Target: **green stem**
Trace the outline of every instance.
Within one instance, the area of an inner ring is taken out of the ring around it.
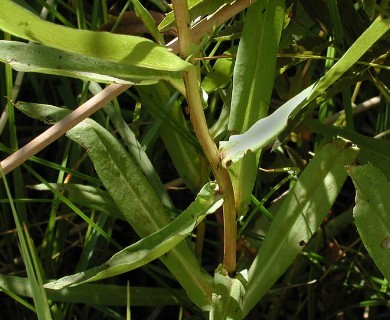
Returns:
[[[233,189],[230,177],[226,169],[220,166],[220,155],[217,147],[210,134],[209,130],[203,110],[202,99],[200,95],[198,69],[194,67],[184,74],[184,80],[186,88],[186,96],[189,107],[191,121],[198,139],[220,189],[220,193],[224,195],[224,202],[223,206],[224,216],[224,267],[230,274],[235,270],[236,262],[236,215]],[[173,0],[172,2],[177,25],[180,51],[181,56],[185,58],[189,57],[192,53],[191,51],[194,43],[190,27],[190,19],[187,2],[180,0]]]

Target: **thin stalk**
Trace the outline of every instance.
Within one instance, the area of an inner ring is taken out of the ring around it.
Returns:
[[[130,87],[129,85],[113,84],[93,97],[67,116],[61,121],[55,124],[26,145],[1,162],[1,166],[6,174],[8,173],[20,165],[54,141],[63,135],[73,127],[115,98],[121,93],[125,91]]]
[[[195,66],[185,73],[183,77],[186,88],[186,97],[189,107],[190,118],[197,137],[217,182],[220,188],[220,192],[224,197],[223,211],[224,211],[224,267],[230,274],[235,270],[236,262],[236,215],[233,189],[230,177],[226,169],[220,166],[220,155],[217,147],[210,134],[203,109],[202,99],[200,95],[199,80],[199,70]],[[191,56],[190,62],[194,62],[195,57],[193,55],[192,49],[195,45],[190,27],[190,19],[187,2],[180,0],[172,0],[178,33],[180,53],[183,58],[187,58]]]

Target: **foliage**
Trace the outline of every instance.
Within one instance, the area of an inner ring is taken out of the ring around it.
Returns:
[[[363,311],[374,318],[388,314],[390,265],[389,176],[389,43],[390,9],[388,1],[354,0],[323,1],[293,0],[222,1],[204,0],[172,1],[172,6],[161,0],[96,1],[92,2],[52,0],[0,1],[0,28],[5,36],[0,42],[2,104],[5,108],[0,120],[2,161],[1,220],[2,269],[0,287],[3,294],[4,317],[51,319],[90,318],[109,319],[152,318],[224,319],[363,318]]]

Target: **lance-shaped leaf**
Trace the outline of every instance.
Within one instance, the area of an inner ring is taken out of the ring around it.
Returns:
[[[284,200],[279,209],[249,271],[248,287],[244,301],[243,314],[246,315],[288,268],[321,224],[336,198],[347,176],[345,166],[352,163],[357,156],[358,150],[343,140],[339,139],[323,147],[315,156],[302,173],[297,181]]]
[[[150,84],[155,83],[159,80],[167,80],[177,87],[180,92],[185,92],[184,86],[181,80],[181,72],[169,72],[144,68],[140,71],[138,67],[126,63],[110,61],[75,53],[65,51],[48,47],[33,43],[25,43],[21,42],[0,40],[0,61],[7,63],[15,70],[25,72],[33,72],[60,75],[98,82],[109,83],[134,84],[140,83],[145,84]]]
[[[233,86],[231,112],[228,127],[230,131],[244,133],[258,120],[267,116],[274,81],[277,52],[284,19],[284,0],[261,0],[249,7],[245,19],[243,33],[239,44],[233,78]],[[235,193],[235,199],[237,210],[240,215],[245,212],[250,202],[250,198],[257,174],[260,155],[260,150],[254,153],[249,153],[236,165],[231,167],[230,172]]]
[[[142,239],[136,243],[126,248],[112,256],[109,260],[100,266],[72,275],[64,277],[58,280],[46,284],[44,288],[57,289],[61,289],[67,286],[103,279],[136,269],[165,254],[186,238],[205,217],[207,214],[215,212],[222,204],[223,200],[221,195],[217,193],[217,185],[214,183],[209,183],[202,188],[194,202],[172,222],[158,231]]]
[[[41,19],[37,16],[10,0],[2,0],[0,3],[0,29],[18,37],[40,43],[53,48],[76,53],[96,58],[115,62],[119,62],[138,68],[140,74],[147,69],[163,71],[182,71],[191,67],[191,65],[170,52],[165,48],[145,38],[102,32],[74,29],[45,21]]]
[[[125,218],[142,239],[149,235],[160,230],[171,222],[170,218],[159,198],[140,170],[138,165],[113,136],[101,126],[91,119],[87,119],[68,131],[67,136],[85,148],[101,180]],[[193,252],[184,240],[172,250],[160,258],[186,291],[192,301],[202,308],[208,308],[211,297],[211,284],[212,278],[203,272]]]
[[[378,268],[389,282],[390,280],[390,188],[390,184],[381,171],[371,164],[361,166],[349,166],[347,170],[352,179],[356,189],[356,203],[353,212],[353,216],[360,236],[367,250]]]
[[[347,70],[353,66],[364,53],[370,49],[372,45],[388,31],[390,26],[390,18],[384,18],[380,15],[370,26],[353,44],[333,67],[319,80],[307,88],[291,99],[269,116],[258,121],[247,131],[240,135],[232,135],[227,142],[220,142],[220,149],[222,156],[222,165],[227,166],[237,161],[250,151],[255,152],[274,140],[287,126],[289,119],[294,117],[304,107],[321,95],[325,90],[344,74]]]

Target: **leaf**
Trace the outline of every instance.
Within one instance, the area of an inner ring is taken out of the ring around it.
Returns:
[[[390,281],[390,197],[390,186],[389,182],[380,170],[371,164],[361,166],[348,166],[347,170],[352,179],[356,189],[356,203],[353,212],[353,216],[360,236],[366,248],[376,265],[389,283]]]
[[[222,165],[227,166],[237,161],[250,151],[255,152],[274,140],[286,127],[290,118],[294,119],[295,115],[299,114],[302,108],[312,102],[323,93],[331,85],[338,79],[378,40],[388,31],[390,24],[390,18],[385,19],[378,17],[370,26],[353,44],[333,67],[319,80],[307,88],[291,99],[269,116],[258,121],[247,131],[240,135],[232,135],[227,142],[220,142],[220,149],[222,156]]]
[[[296,257],[316,231],[324,219],[336,198],[347,176],[345,166],[352,163],[357,156],[358,150],[352,147],[345,141],[338,139],[323,147],[315,156],[302,173],[299,178],[282,203],[277,213],[249,271],[248,287],[244,301],[243,314],[246,315],[271,287],[293,262]]]
[[[196,194],[203,184],[201,184],[199,158],[195,148],[188,139],[193,137],[187,125],[183,112],[177,99],[171,101],[171,96],[172,92],[162,82],[153,86],[153,91],[144,87],[138,87],[137,90],[141,98],[142,103],[152,115],[158,118],[153,122],[153,126],[158,126],[160,136],[179,175],[187,186]]]
[[[312,120],[305,120],[303,124],[307,125],[312,132],[320,132],[324,134],[331,135],[335,137],[339,136],[349,140],[358,146],[360,150],[357,160],[358,160],[360,164],[365,164],[369,162],[376,166],[385,174],[388,179],[390,179],[390,169],[389,165],[390,161],[390,141],[382,139],[377,139],[372,137],[368,137],[358,133],[355,131],[339,126],[334,126],[320,124],[318,121]]]
[[[164,39],[163,35],[159,32],[157,26],[156,27],[156,22],[146,8],[137,0],[132,0],[132,1],[136,15],[140,18],[153,37],[159,44],[163,46],[164,44]]]
[[[224,88],[230,81],[233,74],[234,66],[234,57],[228,58],[221,58],[217,59],[213,67],[212,71],[207,73],[202,82],[201,86],[208,94],[218,89]],[[228,50],[223,53],[223,55],[236,55],[238,46],[233,46]]]
[[[204,219],[206,215],[214,212],[221,206],[223,201],[221,196],[217,194],[217,185],[214,183],[209,183],[202,188],[194,202],[172,222],[158,231],[142,239],[136,243],[122,250],[114,255],[106,262],[100,266],[73,275],[67,276],[55,281],[45,284],[45,288],[54,289],[58,290],[68,286],[102,279],[124,273],[140,267],[165,254],[186,238],[200,222]]]
[[[162,202],[165,207],[172,207],[171,199],[170,198],[149,158],[142,148],[136,137],[118,110],[111,102],[102,109],[107,115],[115,128],[123,140],[129,152],[135,161]],[[102,90],[99,84],[95,83],[90,83],[89,88],[90,92],[95,95],[99,93]]]
[[[261,0],[249,7],[245,18],[242,36],[239,44],[233,76],[233,86],[231,112],[228,127],[230,131],[244,133],[258,120],[265,117],[268,113],[271,95],[275,76],[276,60],[279,43],[284,20],[284,0],[269,1]],[[246,211],[257,175],[260,150],[256,152],[249,153],[236,165],[231,167],[229,172],[232,178],[238,215],[243,215]]]
[[[43,122],[47,124],[53,124],[61,120],[66,116],[72,112],[72,110],[67,109],[44,104],[32,103],[19,101],[14,105],[17,109],[33,119],[36,119]]]
[[[189,0],[187,1],[190,14],[191,21],[194,21],[196,18],[204,16],[212,13],[225,4],[230,4],[234,0]],[[167,14],[165,19],[161,22],[158,28],[161,33],[173,27],[175,23],[175,19],[174,12],[172,11]]]
[[[66,191],[68,199],[72,202],[78,205],[84,206],[92,209],[104,212],[116,218],[124,219],[124,217],[116,206],[112,198],[108,193],[108,192],[92,186],[78,184],[64,183],[52,183],[49,185],[58,191]],[[43,184],[39,184],[35,185],[27,186],[27,187],[34,190],[43,191],[51,191],[48,187]]]
[[[214,281],[214,288],[212,298],[212,307],[209,319],[212,320],[228,319],[237,320],[242,320],[242,309],[243,299],[245,292],[245,287],[247,284],[247,280],[243,274],[238,274],[236,278],[230,278],[227,272],[220,266],[215,270]]]
[[[120,62],[114,62],[60,50],[32,43],[25,43],[21,42],[0,40],[0,61],[7,63],[15,70],[25,72],[34,72],[59,75],[77,78],[92,81],[107,83],[136,84],[138,83],[147,84],[151,84],[155,83],[159,80],[165,80],[170,81],[175,78],[175,86],[181,78],[181,73],[175,73],[150,69],[142,69],[142,73],[138,67]],[[182,92],[186,91],[183,84],[178,88]]]
[[[41,43],[49,47],[80,54],[87,56],[114,62],[118,62],[134,67],[138,75],[142,75],[146,68],[161,71],[183,71],[193,66],[171,53],[164,47],[162,47],[147,39],[134,36],[130,36],[110,33],[85,30],[79,30],[51,23],[43,20],[29,11],[18,5],[10,0],[2,0],[0,3],[0,28],[4,31],[21,38]]]
[[[54,301],[76,303],[91,304],[103,306],[126,306],[126,286],[101,284],[85,284],[74,287],[69,287],[62,290],[57,290],[45,289],[46,294],[48,299]],[[143,287],[130,287],[131,295],[131,306],[154,306],[179,305],[178,301],[186,298],[184,290],[174,289],[170,288],[168,289],[155,287],[151,288]],[[15,294],[22,296],[32,297],[32,285],[30,279],[0,274],[0,288],[5,291],[9,291]]]
[[[156,232],[169,224],[171,220],[158,197],[141,172],[138,166],[125,150],[111,134],[91,119],[87,119],[68,131],[67,136],[85,148],[95,167],[97,173],[119,209],[125,218],[141,238],[146,237],[152,233]],[[184,240],[168,253],[160,258],[186,291],[192,301],[201,308],[208,308],[211,297],[211,277],[203,272],[193,252]]]

